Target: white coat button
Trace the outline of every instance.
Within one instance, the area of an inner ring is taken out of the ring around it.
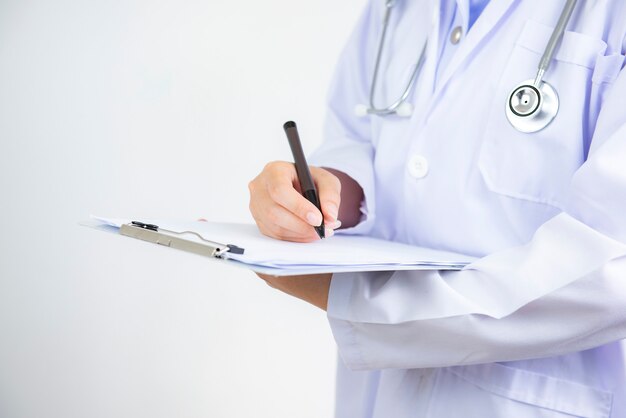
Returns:
[[[426,158],[420,155],[414,155],[410,157],[407,166],[408,170],[411,176],[417,179],[425,177],[428,173],[428,162]]]
[[[461,26],[456,26],[452,31],[450,35],[450,42],[454,45],[458,44],[461,39],[463,34],[463,30]]]

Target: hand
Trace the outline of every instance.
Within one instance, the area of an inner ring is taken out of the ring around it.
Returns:
[[[311,174],[316,184],[323,214],[312,204],[305,199],[301,194],[295,166],[287,162],[273,162],[266,165],[263,171],[249,183],[250,197],[250,210],[260,230],[264,234],[277,239],[301,242],[310,242],[320,239],[312,226],[319,226],[323,217],[326,228],[326,236],[332,236],[332,230],[341,226],[352,227],[359,223],[361,219],[360,207],[363,200],[363,191],[360,185],[348,175],[338,170],[310,167]],[[270,286],[306,301],[326,311],[332,274],[280,277],[258,274]],[[341,217],[342,223],[337,219]]]
[[[320,239],[313,227],[321,224],[323,218],[326,229],[326,237],[333,236],[333,230],[342,224],[337,220],[341,198],[341,182],[335,175],[324,169],[316,167],[309,168],[317,189],[322,209],[322,213],[310,202],[302,196],[294,164],[287,162],[278,161],[268,163],[260,174],[249,183],[250,197],[250,210],[261,232],[266,235],[277,239],[298,242],[310,242]]]
[[[279,277],[257,273],[259,277],[266,281],[266,283],[272,287],[291,295],[306,301],[316,306],[325,311],[327,310],[328,297],[332,274],[323,274]]]

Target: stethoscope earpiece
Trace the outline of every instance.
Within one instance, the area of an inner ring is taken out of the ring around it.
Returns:
[[[367,106],[363,104],[357,104],[354,109],[354,114],[358,117],[364,117],[368,115],[368,106]]]
[[[396,114],[401,117],[409,117],[412,115],[413,111],[413,106],[410,102],[403,101],[396,109]]]

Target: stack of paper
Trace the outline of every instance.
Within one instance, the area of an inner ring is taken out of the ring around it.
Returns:
[[[418,247],[364,236],[346,235],[339,233],[332,237],[311,243],[295,243],[276,240],[262,235],[254,224],[244,224],[186,221],[150,220],[139,220],[143,222],[158,225],[159,229],[179,232],[192,231],[209,240],[224,244],[233,244],[246,250],[243,254],[226,253],[224,257],[229,261],[259,272],[277,275],[290,275],[311,273],[361,271],[451,269],[461,269],[475,258],[449,252]],[[118,228],[123,224],[129,223],[129,220],[93,217],[102,225]],[[188,240],[201,241],[192,234],[183,234]]]

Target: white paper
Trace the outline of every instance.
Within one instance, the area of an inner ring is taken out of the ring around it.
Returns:
[[[180,233],[190,231],[197,233],[205,239],[222,244],[232,244],[245,249],[244,254],[226,253],[225,257],[244,265],[256,271],[288,271],[321,272],[416,269],[459,269],[473,261],[473,257],[362,236],[336,234],[332,237],[311,243],[296,243],[277,240],[262,235],[254,224],[219,223],[212,222],[160,220],[136,219],[141,222],[158,225],[159,229]],[[104,224],[118,228],[131,220],[95,217],[91,217]],[[193,234],[183,234],[181,238],[198,241]]]

